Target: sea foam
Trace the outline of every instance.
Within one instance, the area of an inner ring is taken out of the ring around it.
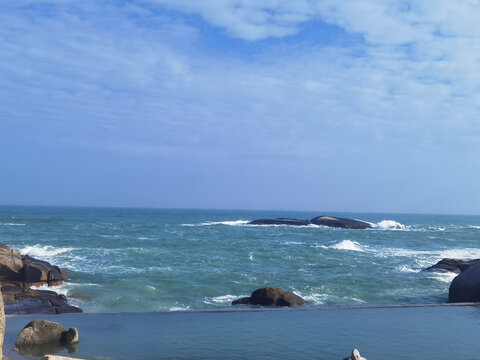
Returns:
[[[374,228],[377,228],[383,230],[406,230],[407,228],[406,226],[400,223],[393,220],[383,220],[374,225]]]
[[[366,251],[362,247],[359,242],[355,241],[348,240],[344,240],[342,241],[329,247],[329,248],[339,250],[345,250],[362,252]]]
[[[59,248],[48,245],[44,246],[38,245],[27,246],[19,250],[21,254],[39,258],[42,259],[49,258],[68,252],[73,251],[78,249],[75,248],[66,247],[64,248]]]

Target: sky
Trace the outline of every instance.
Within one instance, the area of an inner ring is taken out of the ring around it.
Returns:
[[[0,204],[299,210],[334,211],[480,214],[480,0],[419,0],[200,0],[0,0]]]

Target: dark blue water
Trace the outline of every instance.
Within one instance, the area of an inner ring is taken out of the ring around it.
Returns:
[[[59,292],[65,293],[71,302],[90,312],[143,311],[229,309],[232,299],[246,296],[259,287],[272,286],[294,291],[305,298],[311,307],[329,305],[401,304],[442,303],[447,301],[449,284],[454,275],[427,273],[419,271],[445,257],[467,259],[480,258],[480,216],[417,215],[308,212],[197,210],[121,209],[44,207],[4,207],[0,208],[0,241],[27,254],[49,261],[67,269],[72,281],[55,288]],[[368,230],[351,230],[320,227],[264,226],[247,226],[246,222],[257,218],[280,217],[294,217],[306,219],[323,214],[351,217],[371,222],[376,226]]]

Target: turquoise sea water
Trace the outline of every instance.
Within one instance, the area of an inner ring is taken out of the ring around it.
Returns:
[[[454,275],[420,272],[445,257],[467,259],[480,258],[480,216],[377,214],[277,211],[126,209],[0,206],[0,241],[27,254],[66,268],[71,282],[53,288],[58,292],[66,294],[70,302],[89,312],[155,311],[221,309],[230,309],[232,299],[246,296],[259,287],[272,286],[294,291],[306,299],[309,307],[347,305],[445,303],[448,298],[448,287]],[[315,226],[302,227],[284,226],[248,226],[245,222],[258,218],[291,217],[306,219],[325,214],[355,218],[375,223],[374,229],[364,230],[333,229]]]

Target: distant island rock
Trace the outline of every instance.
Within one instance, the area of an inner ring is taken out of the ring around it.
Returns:
[[[305,300],[292,292],[287,292],[280,288],[261,288],[256,290],[252,293],[250,297],[241,298],[232,302],[232,305],[248,304],[255,305],[267,306],[284,307],[297,307],[306,304]]]
[[[65,296],[49,290],[37,290],[31,289],[31,286],[49,285],[47,286],[58,285],[68,280],[66,272],[58,267],[51,264],[45,261],[35,259],[27,255],[21,255],[19,251],[13,249],[0,242],[0,273],[1,291],[3,296],[5,312],[7,314],[25,314],[36,313],[57,314],[64,313],[83,312],[77,307],[69,305]]]
[[[347,218],[342,218],[330,216],[319,216],[310,220],[306,220],[291,218],[284,218],[262,219],[253,220],[248,223],[250,225],[288,225],[299,226],[318,225],[330,227],[350,229],[365,229],[372,228],[372,224],[359,220]]]

